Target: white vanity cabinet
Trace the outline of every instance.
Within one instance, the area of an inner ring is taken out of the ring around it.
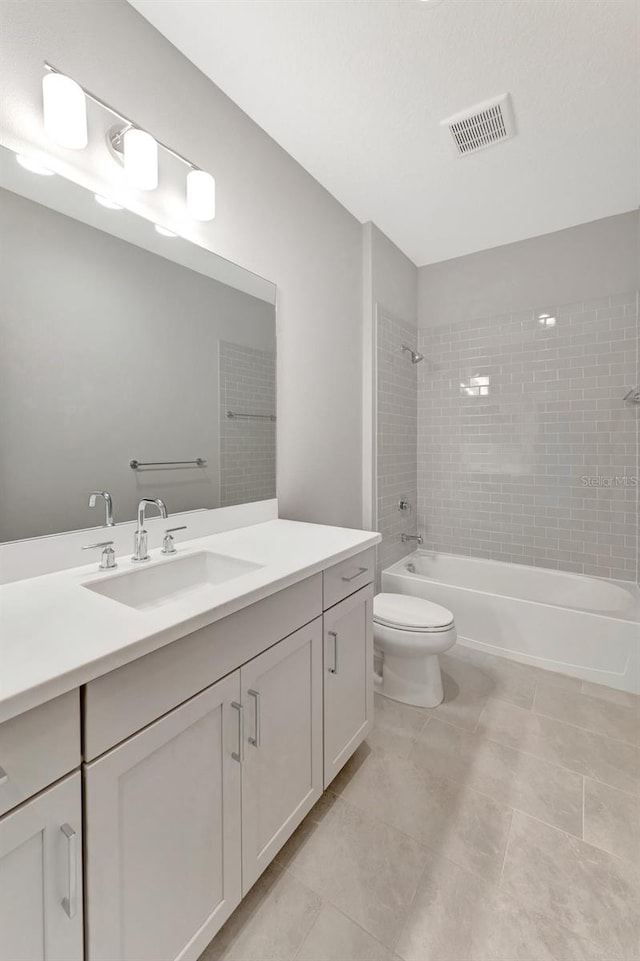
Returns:
[[[242,809],[243,895],[247,892],[323,792],[322,622],[319,618],[245,665],[241,669],[242,699],[245,716],[245,755],[242,770]]]
[[[371,729],[373,700],[372,584],[375,552],[368,550],[285,587],[86,682],[79,688],[0,725],[0,766],[6,761],[10,775],[0,790],[0,865],[0,961],[195,961]]]
[[[82,868],[82,813],[80,775],[76,772],[0,819],[0,960],[5,961],[83,961]]]
[[[82,832],[82,810],[80,765],[80,726],[79,693],[76,689],[0,724],[0,813],[5,812],[0,819],[0,961],[83,961]]]
[[[85,768],[86,838],[86,887],[89,961],[151,961],[196,958],[241,899],[241,856],[240,673],[236,671],[96,760]]]
[[[324,788],[328,786],[370,731],[373,721],[373,624],[372,619],[373,589],[371,585],[349,596],[324,613]]]

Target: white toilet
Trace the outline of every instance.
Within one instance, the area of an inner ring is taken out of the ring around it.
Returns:
[[[454,644],[457,637],[453,614],[444,607],[419,597],[404,594],[380,593],[374,599],[374,647],[382,659],[382,675],[376,675],[377,692],[394,700],[413,705],[432,708],[440,704],[444,696],[438,655],[450,649]]]

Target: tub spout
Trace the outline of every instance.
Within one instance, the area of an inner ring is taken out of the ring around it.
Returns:
[[[402,533],[401,537],[401,541],[405,543],[415,541],[420,547],[423,543],[423,536],[420,534],[413,535],[411,534]]]

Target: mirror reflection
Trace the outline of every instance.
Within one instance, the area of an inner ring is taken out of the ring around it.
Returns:
[[[162,497],[170,512],[230,505],[275,497],[276,363],[275,286],[178,237],[163,236],[147,221],[125,210],[99,205],[92,194],[58,176],[45,177],[23,170],[9,150],[2,153],[0,282],[2,286],[0,380],[0,540],[8,541],[105,524],[110,504],[90,492],[109,492],[115,521],[132,520],[141,497]]]

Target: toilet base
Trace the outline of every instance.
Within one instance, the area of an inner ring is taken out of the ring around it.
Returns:
[[[381,680],[376,686],[377,692],[390,699],[410,705],[427,708],[435,708],[444,700],[444,693],[438,655],[434,654],[408,658],[385,653],[383,659]]]

